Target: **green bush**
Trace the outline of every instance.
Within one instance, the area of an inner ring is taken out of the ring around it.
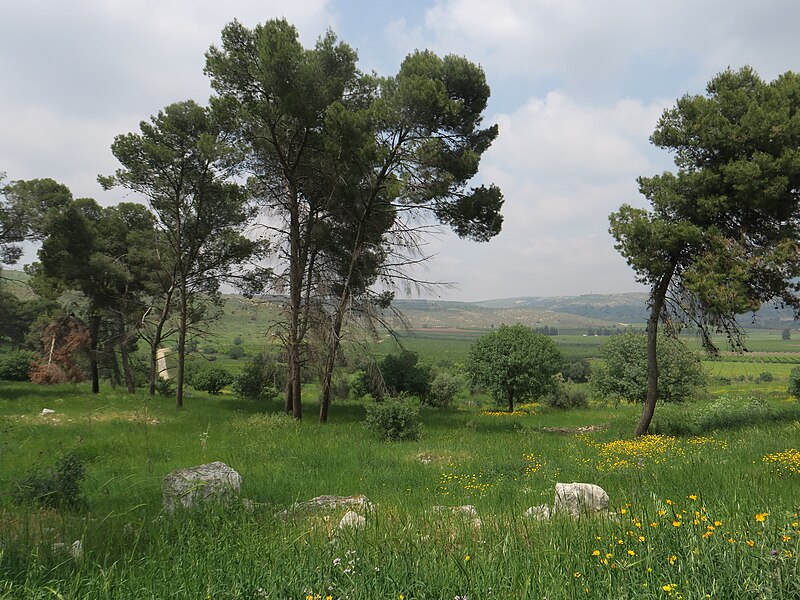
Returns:
[[[62,457],[55,466],[44,471],[35,469],[24,478],[17,482],[13,494],[14,500],[21,504],[34,504],[41,507],[50,508],[80,508],[85,503],[80,490],[80,483],[84,477],[85,471],[83,464],[77,453],[73,451]]]
[[[630,332],[620,335],[616,335],[603,342],[599,347],[600,356],[603,360],[594,365],[590,379],[596,397],[616,401],[623,400],[633,402],[644,403],[647,393],[647,335],[635,332]],[[663,402],[681,402],[691,399],[699,393],[706,383],[706,375],[699,360],[680,340],[666,336],[659,335],[657,343],[657,354],[659,374],[658,384],[659,400]]]
[[[591,371],[590,363],[587,359],[583,358],[565,363],[561,370],[561,374],[564,379],[576,383],[584,383],[588,381]]]
[[[218,395],[225,386],[231,384],[234,379],[230,373],[221,367],[211,366],[203,368],[192,374],[189,382],[195,389],[207,392],[213,395]]]
[[[244,349],[239,345],[235,345],[230,349],[228,353],[228,357],[234,360],[238,360],[244,356]]]
[[[259,354],[252,357],[244,366],[238,375],[234,378],[232,387],[234,392],[240,397],[255,400],[271,400],[276,398],[278,394],[279,373],[276,364],[263,354]]]
[[[397,441],[418,440],[421,434],[421,427],[418,409],[402,401],[395,400],[371,404],[367,408],[365,426],[385,441]]]
[[[586,392],[571,382],[566,382],[556,376],[560,380],[554,390],[542,397],[542,402],[550,407],[562,410],[566,410],[580,408],[588,408],[588,397]]]
[[[441,371],[432,380],[430,386],[430,390],[426,399],[426,403],[432,406],[445,407],[450,404],[464,385],[461,378],[445,371]]]
[[[761,383],[768,382],[772,382],[774,379],[772,372],[766,371],[760,373],[757,379],[757,382]]]
[[[404,351],[399,355],[388,354],[380,363],[380,368],[385,386],[390,395],[395,396],[406,393],[425,398],[430,390],[431,371],[429,367],[418,364],[418,354],[408,351]]]
[[[164,379],[160,377],[156,377],[156,391],[160,396],[165,397],[171,397],[175,395],[175,387],[171,379]]]
[[[0,357],[0,380],[15,381],[29,381],[29,375],[32,363],[35,357],[35,353],[29,351],[18,350],[9,353]]]
[[[794,367],[791,371],[789,376],[789,380],[788,393],[800,399],[800,367]]]

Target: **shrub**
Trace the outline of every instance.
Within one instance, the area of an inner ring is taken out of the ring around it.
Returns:
[[[192,374],[190,383],[195,389],[207,392],[213,395],[218,395],[225,386],[231,384],[234,379],[230,373],[221,367],[212,366],[208,366]]]
[[[243,340],[242,340],[241,336],[236,336],[233,341],[233,344],[237,346],[242,344]]]
[[[399,355],[389,354],[380,361],[380,370],[383,376],[383,382],[390,395],[395,396],[404,393],[409,393],[425,399],[429,391],[431,374],[430,367],[418,365],[418,356],[415,352],[404,351]]]
[[[234,360],[238,360],[244,356],[244,349],[239,345],[235,345],[230,349],[228,353],[228,357]]]
[[[429,394],[426,398],[426,403],[432,406],[445,407],[451,403],[463,386],[461,378],[445,371],[441,371],[431,381]]]
[[[365,426],[376,434],[384,441],[395,441],[418,440],[421,434],[421,425],[419,419],[419,411],[405,402],[396,400],[372,404],[367,407]]]
[[[789,383],[788,390],[789,394],[793,395],[800,400],[800,366],[792,368],[789,377]]]
[[[577,383],[583,383],[587,382],[590,376],[591,369],[589,361],[585,359],[573,360],[564,365],[561,372],[563,379]]]
[[[594,366],[590,380],[597,397],[618,401],[622,400],[644,403],[647,393],[647,335],[635,332],[630,332],[611,337],[599,346],[599,351],[602,361]],[[660,402],[681,402],[689,399],[705,385],[706,377],[699,360],[683,343],[676,339],[660,335],[657,342],[657,353],[659,373],[658,388]]]
[[[553,391],[545,395],[542,399],[543,403],[553,408],[565,410],[588,407],[588,397],[586,392],[570,382],[565,382],[562,377],[556,376],[557,384]]]
[[[164,379],[160,377],[156,377],[156,391],[160,396],[165,397],[171,397],[175,395],[175,388],[171,379]]]
[[[35,356],[34,352],[20,350],[12,352],[0,357],[0,380],[15,381],[29,381],[29,376]]]
[[[756,381],[760,383],[765,382],[772,382],[774,379],[772,372],[766,371],[760,373]]]
[[[42,507],[59,508],[79,508],[85,503],[80,491],[80,483],[84,477],[85,471],[83,464],[77,453],[73,451],[62,457],[53,468],[43,471],[36,469],[17,482],[13,495],[15,501],[22,504],[32,503]]]
[[[278,396],[277,386],[279,375],[276,365],[263,354],[258,354],[250,359],[233,381],[233,390],[239,397],[256,400],[271,400]]]

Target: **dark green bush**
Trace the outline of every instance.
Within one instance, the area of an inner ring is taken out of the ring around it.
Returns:
[[[789,380],[788,393],[795,396],[796,398],[800,399],[800,367],[794,367],[791,371],[789,376]]]
[[[220,367],[212,366],[208,366],[198,370],[192,374],[189,382],[195,389],[207,392],[213,395],[218,395],[225,386],[231,384],[235,378],[226,370]]]
[[[233,390],[239,397],[256,400],[270,400],[276,398],[278,394],[278,383],[280,379],[280,374],[276,364],[263,354],[254,355],[245,365],[233,381]]]
[[[760,373],[757,379],[757,382],[772,382],[774,379],[772,372],[766,371]]]
[[[418,440],[421,434],[421,427],[418,409],[400,400],[373,403],[367,407],[365,426],[376,434],[384,441],[397,441]]]
[[[565,382],[561,380],[553,391],[542,397],[542,402],[550,407],[562,410],[565,410],[588,407],[588,397],[586,392],[570,382]]]
[[[244,349],[239,345],[235,345],[230,349],[228,353],[228,357],[234,360],[238,360],[244,356]]]
[[[80,484],[85,474],[84,466],[78,454],[73,451],[62,457],[55,466],[43,471],[39,469],[35,469],[22,479],[16,482],[16,486],[13,492],[14,501],[21,504],[34,504],[41,507],[52,508],[64,508],[77,509],[85,504],[80,489]]]
[[[156,391],[160,396],[165,397],[171,397],[175,395],[175,388],[173,383],[171,379],[163,379],[157,376],[156,381]]]
[[[454,399],[464,385],[461,378],[445,371],[440,371],[433,379],[430,384],[430,389],[425,401],[431,406],[444,407],[448,406]]]
[[[576,383],[586,383],[589,379],[591,370],[589,361],[584,358],[583,359],[573,360],[564,364],[561,371],[562,377],[566,380]]]
[[[15,381],[29,381],[29,375],[32,363],[35,357],[35,353],[29,351],[19,350],[0,356],[0,380]]]
[[[404,351],[397,355],[389,354],[380,361],[380,369],[386,389],[390,395],[395,396],[405,393],[412,394],[424,399],[427,395],[430,389],[431,369],[427,366],[418,365],[418,356],[415,352]]]

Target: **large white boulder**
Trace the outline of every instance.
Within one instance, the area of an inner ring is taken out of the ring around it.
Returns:
[[[576,518],[585,515],[594,515],[608,511],[609,497],[605,490],[598,485],[586,483],[556,483],[555,490],[555,501],[552,513],[561,514],[566,514]]]
[[[241,477],[239,473],[224,463],[218,461],[193,467],[174,471],[165,476],[162,482],[162,494],[163,506],[167,512],[172,513],[179,507],[187,509],[195,509],[208,502],[227,502],[238,498],[241,491]]]

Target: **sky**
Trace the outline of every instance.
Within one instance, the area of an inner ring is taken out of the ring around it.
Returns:
[[[499,137],[484,155],[476,183],[497,183],[505,196],[503,231],[487,244],[465,241],[446,233],[432,240],[425,250],[433,256],[419,278],[453,284],[427,293],[425,297],[464,301],[523,296],[551,296],[642,291],[608,233],[608,215],[624,203],[646,207],[635,179],[672,169],[672,156],[648,143],[660,114],[684,94],[701,94],[714,74],[750,64],[766,81],[800,67],[800,3],[793,0],[651,0],[408,0],[401,2],[382,0],[58,0],[0,0],[0,170],[11,180],[51,177],[67,185],[76,197],[92,197],[105,206],[134,199],[120,190],[103,191],[95,180],[98,174],[112,174],[119,166],[109,149],[115,135],[138,130],[138,124],[171,103],[191,98],[205,105],[212,91],[203,72],[205,50],[219,43],[222,26],[235,19],[250,27],[275,17],[285,17],[298,28],[303,43],[309,47],[329,28],[358,51],[360,69],[386,75],[396,73],[403,58],[417,48],[464,56],[483,67],[493,94],[483,124],[499,124]],[[29,249],[24,261],[36,260]]]

